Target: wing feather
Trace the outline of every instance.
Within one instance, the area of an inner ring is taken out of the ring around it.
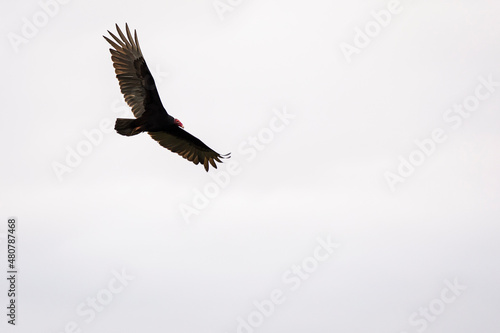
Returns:
[[[124,96],[126,102],[130,106],[135,117],[139,118],[145,111],[148,104],[156,104],[161,105],[161,103],[156,86],[140,49],[136,30],[133,37],[127,23],[125,27],[126,36],[122,31],[117,24],[116,27],[118,36],[108,31],[113,40],[103,35],[104,39],[115,49],[110,49],[112,61],[116,76],[119,82],[121,92]],[[152,108],[157,110],[162,108]]]
[[[150,136],[162,146],[190,161],[196,165],[200,163],[203,163],[205,170],[209,171],[209,165],[211,165],[215,168],[217,168],[216,161],[222,163],[221,159],[229,158],[231,154],[221,155],[210,148],[201,141],[186,131],[178,127],[172,127],[172,129],[167,132],[148,132]]]

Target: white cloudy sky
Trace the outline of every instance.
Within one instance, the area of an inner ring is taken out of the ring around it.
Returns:
[[[0,168],[0,265],[5,273],[7,218],[18,218],[18,268],[17,327],[6,324],[7,280],[0,281],[1,332],[249,332],[451,332],[498,332],[500,303],[499,151],[500,109],[500,5],[495,1],[384,1],[199,1],[79,1],[29,0],[0,4],[3,75],[0,132],[1,163]],[[145,134],[128,139],[100,126],[133,114],[124,105],[103,34],[126,22],[138,32],[141,46],[167,110],[184,123],[186,129],[220,153],[232,152],[232,161],[238,172],[228,176],[227,162],[209,173],[159,146]],[[358,32],[368,28],[372,37],[347,58],[342,50],[363,41]],[[287,124],[272,132],[277,112],[290,114]],[[263,139],[254,155],[243,152],[258,135]],[[79,161],[68,152],[91,147]],[[196,215],[183,216],[180,207],[197,209]],[[329,252],[319,245],[329,241],[339,245]],[[269,310],[272,294],[281,294],[279,303]],[[431,153],[424,155],[415,142],[425,143]],[[53,165],[62,165],[71,170],[58,175]],[[411,158],[417,164],[411,173],[405,164]],[[221,186],[214,185],[213,176],[228,180]],[[121,283],[114,276],[123,272],[128,279]],[[373,13],[386,20],[380,29]],[[398,9],[387,18],[387,7]],[[429,143],[438,132],[440,142]],[[254,302],[269,306],[260,311]],[[214,3],[227,9],[218,13]],[[93,133],[91,144],[85,133]],[[34,21],[40,27],[29,30]]]

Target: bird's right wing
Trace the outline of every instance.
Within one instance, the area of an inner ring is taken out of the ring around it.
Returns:
[[[229,158],[231,154],[221,155],[210,148],[197,138],[186,131],[178,127],[174,127],[170,132],[149,132],[149,135],[162,146],[190,161],[197,165],[199,163],[203,164],[206,171],[209,171],[209,163],[215,168],[217,168],[216,162],[222,162],[221,159]]]
[[[129,30],[128,24],[126,24],[126,30],[127,38],[116,24],[116,28],[120,38],[119,38],[109,31],[107,32],[115,39],[113,41],[105,36],[102,36],[115,48],[110,50],[115,71],[122,92],[128,105],[132,108],[132,112],[136,118],[140,117],[145,111],[145,105],[152,103],[161,103],[154,80],[147,66],[139,45],[136,31],[134,31],[134,39]]]

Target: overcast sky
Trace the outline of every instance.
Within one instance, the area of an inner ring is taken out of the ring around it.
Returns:
[[[7,275],[7,219],[17,218],[17,268],[16,328],[7,323],[8,280],[0,279],[1,332],[70,333],[174,332],[241,333],[292,332],[398,333],[431,332],[498,332],[500,328],[500,225],[500,155],[498,144],[500,137],[500,4],[495,1],[247,1],[239,0],[135,1],[27,0],[0,4],[3,76],[0,128],[0,259],[3,277]],[[146,134],[130,137],[119,136],[112,128],[117,117],[131,118],[132,113],[122,98],[104,35],[127,22],[136,32],[166,110],[184,123],[185,129],[221,154],[231,152],[233,157],[209,173],[158,145]]]

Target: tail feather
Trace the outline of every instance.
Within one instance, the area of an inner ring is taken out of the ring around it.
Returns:
[[[136,119],[131,119],[117,118],[115,125],[115,130],[120,134],[126,136],[132,136],[137,134],[141,132],[141,131],[136,124]]]

